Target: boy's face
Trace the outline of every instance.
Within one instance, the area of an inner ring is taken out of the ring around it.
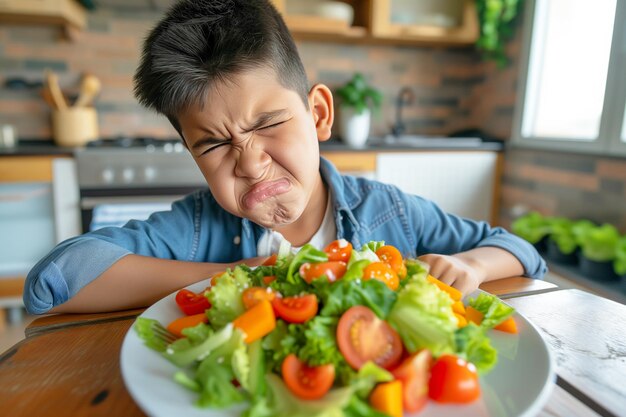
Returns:
[[[304,214],[319,217],[320,202],[326,202],[325,191],[319,172],[319,140],[329,139],[332,122],[332,96],[325,86],[315,86],[309,94],[308,101],[311,110],[307,110],[300,96],[295,92],[280,85],[272,71],[258,69],[241,73],[228,82],[220,83],[208,93],[204,108],[196,104],[178,116],[182,134],[191,153],[203,174],[214,197],[225,210],[237,216],[247,218],[265,227],[277,229],[292,224]]]

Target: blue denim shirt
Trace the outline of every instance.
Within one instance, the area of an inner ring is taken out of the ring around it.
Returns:
[[[65,302],[125,255],[133,254],[186,261],[228,263],[257,256],[257,243],[265,229],[248,220],[234,216],[221,208],[207,189],[196,192],[173,204],[171,211],[153,213],[147,221],[132,220],[121,228],[105,228],[66,240],[56,247],[29,272],[24,289],[24,302],[28,311],[35,314],[45,313],[52,307]],[[542,278],[546,270],[546,265],[532,245],[500,228],[492,228],[486,223],[462,218],[443,212],[437,205],[420,197],[404,193],[394,186],[351,176],[342,176],[331,163],[322,158],[320,171],[330,190],[338,237],[349,241],[357,248],[371,240],[383,240],[399,249],[404,256],[413,257],[428,253],[452,254],[483,246],[493,246],[507,250],[519,259],[527,277]]]

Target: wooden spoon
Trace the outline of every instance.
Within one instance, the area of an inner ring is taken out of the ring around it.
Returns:
[[[80,93],[78,98],[74,104],[74,107],[88,106],[96,95],[100,92],[101,87],[101,83],[98,78],[91,74],[85,74],[82,79],[80,87]]]
[[[58,78],[57,74],[51,71],[47,70],[46,73],[46,82],[51,96],[56,108],[60,110],[67,110],[67,104],[59,85]]]

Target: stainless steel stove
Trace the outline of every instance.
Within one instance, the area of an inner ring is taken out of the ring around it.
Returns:
[[[165,140],[143,137],[137,138],[120,137],[90,142],[86,147],[75,152],[83,232],[106,226],[120,226],[131,218],[144,219],[153,211],[169,209],[172,202],[198,189],[206,188],[206,183],[193,159],[179,139]]]

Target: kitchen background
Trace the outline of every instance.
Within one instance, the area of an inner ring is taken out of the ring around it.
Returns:
[[[408,132],[422,134],[448,134],[462,129],[477,128],[492,136],[506,140],[510,139],[519,70],[518,59],[520,50],[522,19],[521,15],[515,26],[515,33],[505,50],[511,61],[502,69],[493,62],[485,62],[474,48],[445,48],[385,45],[374,46],[298,40],[298,46],[311,82],[325,83],[333,88],[347,81],[355,71],[362,71],[370,82],[384,93],[382,110],[372,118],[372,135],[388,134],[394,119],[394,100],[401,86],[412,86],[417,99],[403,111]],[[147,111],[138,105],[132,95],[132,76],[136,66],[142,41],[148,30],[164,11],[163,7],[152,7],[150,2],[109,0],[99,2],[97,10],[89,12],[87,28],[75,34],[72,40],[65,38],[58,27],[0,24],[0,86],[8,78],[19,76],[32,80],[41,80],[44,69],[49,68],[57,72],[64,90],[77,92],[81,72],[91,72],[101,79],[104,88],[96,101],[101,137],[121,135],[171,138],[176,136],[166,119]],[[499,222],[508,228],[516,209],[535,209],[545,213],[612,223],[626,233],[626,159],[508,148],[505,157]],[[0,88],[0,123],[14,124],[21,138],[50,141],[50,111],[37,90]]]
[[[413,89],[416,99],[403,110],[408,133],[423,135],[447,135],[468,129],[477,129],[487,136],[504,140],[506,145],[501,179],[499,208],[495,223],[509,228],[514,218],[531,210],[576,219],[584,218],[600,223],[610,223],[626,234],[626,158],[524,148],[511,146],[514,111],[521,72],[520,57],[524,19],[520,14],[513,28],[513,36],[506,46],[507,64],[502,67],[491,61],[486,61],[474,47],[454,47],[383,44],[353,44],[343,41],[296,40],[311,83],[320,82],[334,89],[348,81],[356,71],[362,72],[369,83],[381,91],[384,98],[381,110],[373,115],[371,134],[378,137],[388,134],[395,120],[395,102],[401,88],[407,86]],[[86,72],[96,75],[102,81],[102,91],[95,101],[101,137],[146,136],[167,139],[175,138],[176,134],[165,118],[151,113],[138,105],[132,94],[132,77],[136,67],[143,38],[163,12],[168,1],[128,0],[104,0],[96,2],[98,8],[87,13],[87,26],[82,30],[72,31],[69,38],[59,26],[0,23],[0,124],[14,125],[20,140],[51,143],[50,109],[40,95],[40,88],[10,88],[6,82],[17,77],[32,82],[42,81],[45,68],[58,73],[61,86],[69,96],[78,94],[81,75]]]

